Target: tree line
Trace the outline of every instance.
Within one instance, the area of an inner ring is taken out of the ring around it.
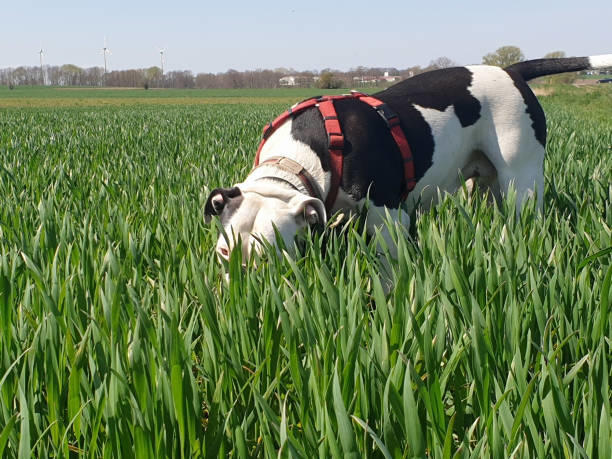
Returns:
[[[283,85],[281,79],[288,76],[293,77],[291,86],[353,87],[358,86],[386,86],[391,82],[403,79],[431,70],[456,65],[452,60],[445,56],[431,61],[427,67],[415,66],[403,69],[392,67],[368,67],[360,66],[344,71],[329,68],[318,71],[299,71],[289,68],[263,69],[240,71],[233,69],[220,73],[194,73],[188,70],[162,72],[161,68],[156,66],[146,68],[110,71],[105,73],[103,67],[82,68],[72,64],[57,66],[24,66],[0,69],[0,85],[12,87],[16,86],[39,85],[61,86],[175,88],[179,89],[190,88],[206,89],[211,88],[227,89],[240,88],[275,88]]]
[[[365,80],[371,86],[385,85],[384,74],[395,76],[399,80],[435,68],[430,66],[423,68],[418,66],[401,70],[394,68],[374,68],[358,67],[345,72],[339,70],[327,69],[320,71],[299,71],[284,68],[271,70],[263,69],[240,71],[232,69],[222,73],[194,73],[188,70],[170,71],[162,73],[160,67],[153,67],[142,69],[117,70],[104,73],[103,67],[81,68],[75,65],[69,64],[60,66],[22,66],[15,68],[0,69],[0,85],[7,86],[45,85],[58,86],[173,88],[181,89],[188,88],[206,89],[211,88],[229,89],[238,88],[273,88],[282,86],[281,78],[289,76],[295,77],[291,86],[315,86],[319,80],[331,87],[346,87],[353,86],[355,81]]]
[[[71,64],[56,66],[22,66],[15,68],[0,69],[0,85],[12,87],[16,86],[33,85],[104,87],[174,88],[178,89],[193,88],[203,89],[214,88],[224,89],[245,88],[275,88],[283,85],[281,81],[284,77],[291,76],[291,86],[316,86],[324,88],[374,86],[387,86],[392,83],[428,71],[458,65],[447,57],[440,57],[431,61],[427,67],[415,66],[403,69],[392,67],[369,67],[359,66],[346,71],[327,69],[319,71],[298,71],[286,68],[249,70],[239,71],[232,69],[222,73],[194,73],[189,70],[162,72],[161,68],[155,66],[141,69],[117,70],[105,73],[103,67],[82,68]],[[483,63],[504,67],[523,60],[524,56],[519,48],[512,46],[504,46],[494,52],[483,56]],[[545,57],[562,57],[566,54],[558,50]]]

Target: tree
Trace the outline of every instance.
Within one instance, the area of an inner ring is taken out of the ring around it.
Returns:
[[[145,74],[145,83],[147,83],[149,87],[154,86],[159,86],[162,78],[161,68],[156,66],[147,68],[144,72]]]
[[[327,71],[321,73],[320,77],[317,83],[317,87],[321,89],[336,89],[342,87],[342,81],[336,78],[332,72]]]
[[[552,51],[554,52],[550,52],[545,55],[544,58],[564,58],[566,57],[566,53],[563,51]]]
[[[429,67],[431,69],[441,69],[446,68],[453,67],[457,66],[457,63],[456,63],[451,59],[445,56],[443,56],[436,59],[435,59],[430,62]]]
[[[244,74],[234,69],[229,69],[228,71],[221,75],[222,87],[232,89],[241,88],[245,87],[244,82]]]
[[[219,80],[215,74],[209,73],[198,73],[195,79],[195,84],[196,88],[202,89],[207,88],[219,88],[220,84]]]
[[[513,46],[504,46],[499,48],[493,53],[488,54],[483,57],[483,64],[488,65],[498,66],[504,68],[511,65],[524,60],[525,58],[522,52],[519,47]]]
[[[62,74],[64,79],[63,84],[70,86],[76,86],[81,84],[80,78],[83,71],[80,67],[72,64],[63,64],[60,70]]]

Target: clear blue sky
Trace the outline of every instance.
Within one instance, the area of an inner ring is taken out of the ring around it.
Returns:
[[[38,64],[40,46],[46,51],[45,63],[54,65],[70,63],[83,67],[100,66],[104,63],[101,51],[105,35],[112,54],[109,59],[109,69],[141,68],[159,64],[159,47],[166,47],[166,69],[218,73],[231,68],[239,70],[263,68],[291,67],[297,70],[347,69],[360,65],[406,68],[415,65],[427,65],[434,57],[447,56],[460,64],[480,63],[483,55],[507,44],[520,46],[527,58],[537,58],[550,51],[563,50],[570,56],[612,53],[612,0],[575,1],[512,1],[498,2],[494,0],[436,1],[359,0],[345,1],[295,0],[275,1],[205,1],[53,0],[0,0],[0,68]]]

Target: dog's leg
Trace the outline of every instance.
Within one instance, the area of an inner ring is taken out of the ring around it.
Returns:
[[[517,195],[516,210],[519,214],[526,200],[536,192],[538,208],[542,209],[544,186],[543,168],[546,134],[546,121],[544,112],[528,85],[518,76],[497,68],[489,67],[469,67],[473,72],[473,82],[470,90],[481,103],[481,117],[476,125],[474,144],[486,155],[497,171],[497,177],[501,195],[506,195],[511,185],[515,188]]]
[[[489,192],[488,196],[490,200],[494,199],[499,201],[501,197],[499,188],[499,184],[497,175],[497,171],[489,159],[480,151],[476,150],[471,155],[468,164],[461,169],[461,175],[465,180],[467,190],[470,195],[478,185],[478,190],[484,193]]]
[[[532,198],[535,193],[537,201],[537,207],[540,212],[543,210],[543,199],[544,187],[543,168],[541,164],[534,164],[517,171],[512,170],[500,172],[500,186],[505,194],[512,185],[516,191],[516,207],[517,215],[519,215],[527,199]]]
[[[544,146],[536,139],[529,117],[523,113],[520,120],[510,125],[506,124],[505,129],[489,130],[489,134],[484,144],[483,152],[495,168],[497,172],[497,181],[501,196],[505,196],[512,185],[517,193],[516,207],[517,216],[519,214],[526,200],[536,194],[538,209],[542,210],[544,186],[543,165],[545,150]]]
[[[514,145],[510,148],[504,149],[504,145],[500,145],[502,149],[502,155],[505,160],[503,166],[497,168],[499,184],[502,194],[506,194],[512,185],[516,192],[516,206],[517,216],[520,212],[527,198],[531,198],[536,195],[537,203],[537,207],[541,212],[543,208],[544,180],[543,165],[545,150],[543,146],[532,137],[526,142],[519,142],[518,148]]]

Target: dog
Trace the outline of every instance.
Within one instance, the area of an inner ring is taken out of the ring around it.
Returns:
[[[219,236],[216,246],[218,257],[226,261],[239,240],[244,261],[250,258],[251,250],[262,251],[262,239],[275,246],[279,234],[287,248],[292,248],[295,235],[308,226],[325,223],[334,212],[350,213],[360,211],[368,199],[366,227],[369,233],[380,230],[394,256],[390,236],[383,223],[387,213],[404,225],[410,225],[409,215],[418,202],[426,208],[435,203],[440,191],[453,193],[466,181],[471,187],[476,183],[499,199],[513,186],[517,194],[517,214],[527,198],[536,195],[538,209],[542,209],[544,184],[543,165],[547,135],[545,113],[526,82],[536,77],[566,72],[612,67],[612,54],[598,56],[524,61],[505,68],[481,65],[448,68],[427,72],[402,81],[373,95],[374,105],[362,102],[363,95],[333,99],[331,112],[325,113],[320,106],[328,101],[321,98],[302,105],[300,110],[288,111],[265,135],[257,155],[256,166],[244,181],[231,187],[213,189],[205,203],[205,221],[218,216],[225,233]],[[342,136],[340,149],[333,147],[334,135]],[[331,132],[328,123],[335,123]]]

